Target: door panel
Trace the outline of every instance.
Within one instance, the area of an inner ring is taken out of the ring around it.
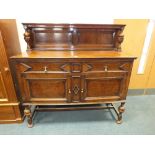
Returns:
[[[47,98],[65,98],[65,81],[66,83],[65,79],[58,79],[60,80],[56,79],[51,80],[45,79],[38,80],[40,79],[36,80],[29,80],[29,84],[31,96],[34,98],[42,98],[40,97]],[[39,90],[41,91],[38,91]],[[59,91],[60,90],[62,91]]]
[[[88,83],[86,83],[87,89],[86,87],[87,91],[87,96],[90,97],[103,96],[104,93],[104,96],[118,96],[119,94],[120,87],[120,83],[122,79],[120,78],[112,79],[114,78],[106,78],[92,79],[87,78],[86,82]],[[91,91],[93,90],[95,89],[95,91]]]
[[[92,29],[86,28],[88,29],[78,29],[77,31],[78,37],[77,41],[78,43],[76,44],[76,48],[82,48],[84,49],[89,47],[92,50],[98,48],[112,48],[110,49],[114,48],[113,41],[114,43],[113,35],[115,30],[113,30],[105,32],[107,30],[99,29],[101,30],[97,29],[93,28],[95,29],[90,28]]]
[[[4,45],[3,39],[0,31],[0,101],[5,102],[15,102],[17,101],[15,92],[13,83],[11,74],[7,58],[7,54],[5,53],[7,53],[6,49]],[[10,48],[9,49],[10,51]]]
[[[69,95],[68,91],[70,87],[70,78],[67,74],[55,73],[32,73],[24,72],[26,73],[22,73],[22,78],[23,90],[24,90],[22,95],[23,97],[24,102],[29,102],[33,101],[38,102],[55,102],[53,103],[60,102],[69,102],[70,98],[70,93]]]
[[[70,38],[70,33],[68,29],[58,28],[52,28],[54,29],[50,28],[49,29],[47,28],[36,28],[33,32],[33,34],[36,34],[32,37],[34,37],[34,41],[33,44],[34,48],[42,48],[47,49],[54,48],[52,49],[57,48],[55,49],[59,48],[60,49],[65,48],[69,48],[70,46],[69,41],[70,43],[71,36]]]
[[[124,99],[122,98],[125,96],[124,92],[126,89],[125,90],[126,84],[126,78],[127,72],[107,72],[108,73],[103,73],[89,74],[85,75],[82,79],[82,86],[84,90],[83,96],[82,98],[83,102],[104,101],[108,101]]]

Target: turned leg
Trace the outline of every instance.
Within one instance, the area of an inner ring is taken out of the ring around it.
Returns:
[[[33,126],[32,118],[32,114],[31,111],[30,106],[26,106],[24,110],[24,113],[27,118],[28,126],[30,128],[34,127]]]
[[[117,124],[121,124],[122,122],[122,114],[125,110],[124,106],[125,104],[125,102],[121,102],[121,104],[118,108],[118,113],[119,111],[118,116],[118,120],[116,122]]]

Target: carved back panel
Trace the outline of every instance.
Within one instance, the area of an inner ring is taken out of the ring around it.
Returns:
[[[126,25],[117,25],[111,24],[112,25],[83,24],[47,24],[41,23],[43,24],[35,23],[23,23],[24,29],[25,29],[24,38],[27,43],[27,50],[80,50],[111,50],[120,51],[121,49],[121,44],[123,41],[123,35],[121,35],[122,32],[125,26]]]

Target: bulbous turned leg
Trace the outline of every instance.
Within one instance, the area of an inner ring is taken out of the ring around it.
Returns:
[[[121,124],[122,122],[122,114],[125,110],[124,106],[125,104],[125,102],[121,102],[121,104],[118,108],[118,112],[119,112],[118,116],[118,120],[116,122],[117,124]]]
[[[30,128],[34,127],[33,126],[32,118],[32,114],[31,111],[30,106],[26,106],[24,110],[24,113],[27,118],[28,126]]]

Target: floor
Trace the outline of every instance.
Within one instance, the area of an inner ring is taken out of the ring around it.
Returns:
[[[75,111],[53,112],[41,112],[37,114],[34,120],[34,128],[27,128],[27,124],[25,119],[25,122],[21,124],[0,124],[0,134],[3,135],[34,135],[32,134],[38,135],[42,134],[61,135],[99,135],[134,135],[154,135],[155,133],[155,95],[146,95],[144,96],[129,96],[127,99],[126,110],[123,116],[123,123],[120,125],[116,124],[114,115],[107,110],[101,110],[79,111]]]

